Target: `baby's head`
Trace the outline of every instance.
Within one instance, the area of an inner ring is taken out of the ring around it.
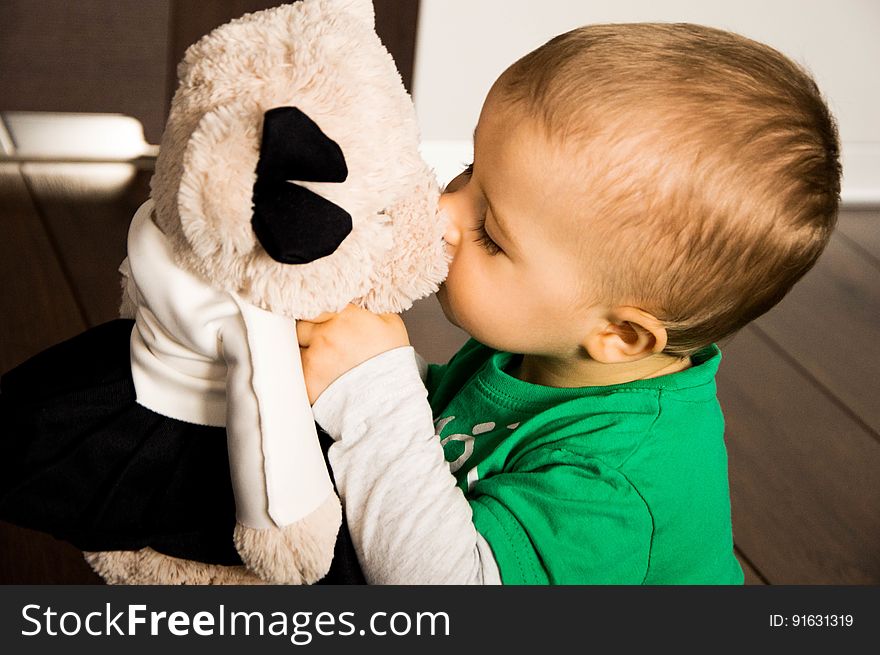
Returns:
[[[814,82],[802,69],[771,48],[727,32],[694,25],[626,24],[587,26],[559,36],[513,64],[492,87],[476,128],[474,169],[451,182],[441,202],[451,219],[447,237],[455,258],[439,298],[449,318],[487,345],[514,352],[564,356],[584,349],[594,360],[619,362],[656,354],[684,357],[731,334],[775,305],[817,260],[835,225],[840,185],[837,128]]]

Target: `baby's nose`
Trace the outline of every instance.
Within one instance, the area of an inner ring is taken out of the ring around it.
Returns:
[[[439,201],[439,211],[443,212],[447,222],[443,240],[450,246],[456,247],[459,243],[461,238],[461,230],[457,218],[456,203],[451,194],[441,194]]]

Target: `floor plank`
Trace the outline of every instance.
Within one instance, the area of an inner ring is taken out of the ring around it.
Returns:
[[[880,584],[880,475],[880,445],[872,434],[839,407],[803,372],[787,364],[753,327],[747,328],[726,346],[718,380],[719,397],[726,416],[735,543],[772,584]]]
[[[37,352],[78,333],[86,327],[63,272],[57,263],[54,249],[46,234],[40,217],[16,164],[0,163],[0,220],[3,226],[3,237],[0,241],[0,278],[3,282],[3,291],[0,295],[0,372],[5,371]]]
[[[860,249],[866,254],[870,256],[877,266],[880,266],[880,211],[847,211],[840,214],[837,231],[850,241],[850,243]]]
[[[83,330],[85,323],[64,274],[56,260],[55,253],[17,165],[0,162],[0,219],[5,237],[0,240],[0,278],[3,282],[3,291],[0,295],[0,374],[36,353]],[[95,583],[101,581],[87,566],[79,551],[46,535],[0,522],[0,584],[29,583]]]
[[[0,522],[0,554],[3,560],[0,564],[0,584],[103,584],[103,580],[91,570],[85,561],[81,552],[70,544],[57,540],[47,534]]]
[[[749,561],[739,549],[735,547],[735,554],[742,568],[744,575],[744,584],[749,585],[765,585],[767,584],[765,580],[761,575],[752,565]]]
[[[60,259],[90,326],[116,318],[121,296],[118,267],[125,256],[128,227],[135,210],[148,198],[151,170],[137,170],[132,164],[118,163],[30,163],[23,166],[23,173],[34,196],[35,201],[60,254]]]
[[[880,384],[877,370],[880,358],[880,268],[875,267],[863,252],[854,248],[840,235],[835,235],[814,269],[807,274],[778,306],[756,322],[757,326],[844,405],[876,434],[880,436]]]

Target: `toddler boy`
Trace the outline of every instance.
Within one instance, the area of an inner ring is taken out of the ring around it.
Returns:
[[[513,64],[491,88],[476,128],[474,164],[448,186],[440,205],[450,221],[445,237],[453,260],[438,297],[447,318],[474,337],[446,365],[426,367],[414,354],[399,316],[375,316],[356,307],[297,326],[306,378],[317,421],[336,441],[328,453],[361,566],[370,583],[505,583],[740,584],[744,576],[734,556],[723,422],[713,381],[721,358],[717,343],[774,306],[819,257],[836,222],[840,173],[836,127],[811,77],[777,51],[734,34],[692,24],[592,25],[561,35]]]

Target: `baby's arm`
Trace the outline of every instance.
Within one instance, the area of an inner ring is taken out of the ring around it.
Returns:
[[[500,577],[489,546],[474,528],[470,506],[456,485],[434,431],[432,416],[414,350],[409,346],[405,330],[395,317],[382,319],[351,307],[332,321],[298,326],[305,375],[316,419],[336,441],[328,453],[349,523],[351,535],[367,580],[375,584],[459,583],[500,583]]]

